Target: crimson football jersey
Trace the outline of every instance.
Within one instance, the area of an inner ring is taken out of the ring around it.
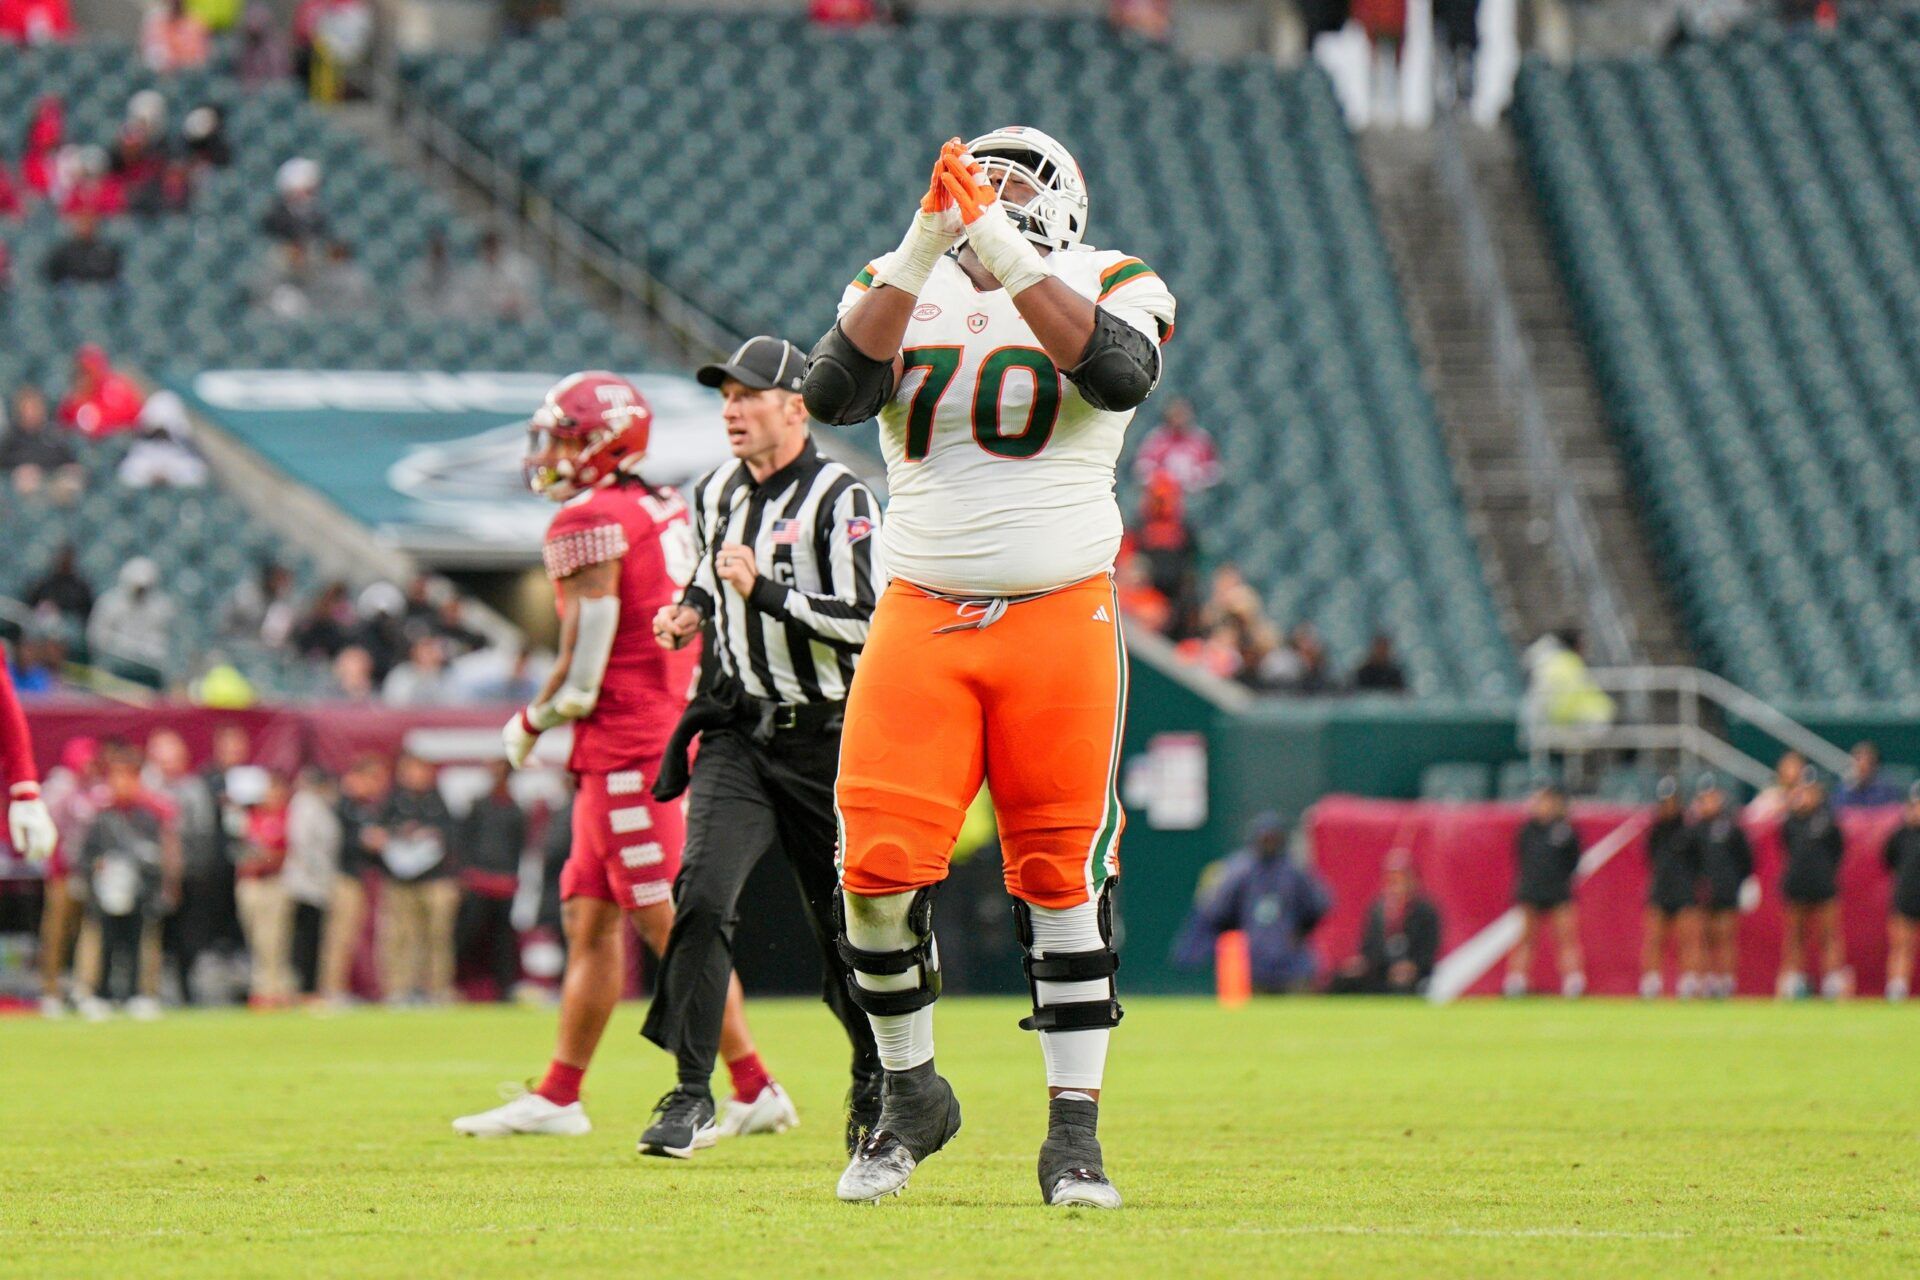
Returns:
[[[652,491],[636,481],[599,487],[566,503],[551,522],[543,549],[543,561],[556,590],[556,607],[564,609],[567,576],[591,565],[620,560],[620,618],[600,695],[592,714],[573,723],[574,740],[568,768],[577,773],[605,773],[648,764],[659,756],[689,698],[698,664],[698,641],[676,652],[661,649],[652,636],[652,621],[659,608],[673,602],[692,574],[697,556],[685,501],[673,490]]]

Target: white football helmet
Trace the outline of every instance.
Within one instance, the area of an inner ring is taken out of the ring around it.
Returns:
[[[1035,194],[1022,205],[1008,205],[1007,212],[1014,224],[1030,241],[1056,249],[1072,249],[1081,243],[1088,217],[1087,189],[1081,169],[1065,146],[1044,132],[1025,126],[1008,126],[982,135],[965,144],[967,152],[980,164],[987,182],[1002,195],[1009,178],[1017,175],[1034,188]]]

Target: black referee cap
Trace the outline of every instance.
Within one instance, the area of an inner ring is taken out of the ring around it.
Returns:
[[[755,390],[779,389],[794,392],[801,391],[808,357],[795,345],[777,337],[764,335],[749,338],[725,361],[702,366],[695,375],[702,385],[718,388],[729,378]]]

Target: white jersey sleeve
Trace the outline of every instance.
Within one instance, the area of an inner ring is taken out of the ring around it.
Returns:
[[[1097,251],[1092,255],[1098,268],[1095,304],[1162,344],[1172,336],[1175,322],[1176,301],[1163,280],[1142,259],[1114,251]]]
[[[844,290],[837,308],[836,319],[843,316],[863,297],[870,291],[877,276],[894,257],[894,253],[887,253],[873,259],[863,268]]]

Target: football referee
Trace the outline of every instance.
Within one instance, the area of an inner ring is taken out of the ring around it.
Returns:
[[[676,914],[643,1035],[677,1057],[679,1084],[660,1103],[640,1150],[652,1154],[683,1154],[730,1130],[780,1128],[794,1121],[791,1105],[775,1085],[732,1107],[716,1129],[709,1083],[717,1053],[740,895],[752,869],[769,850],[781,850],[796,873],[822,957],[824,998],[845,1028],[853,1047],[848,1142],[850,1148],[879,1115],[881,1068],[869,1022],[847,995],[847,970],[835,947],[836,835],[833,797],[845,700],[883,579],[874,558],[879,511],[872,494],[846,468],[818,454],[799,392],[808,357],[778,337],[754,337],[724,362],[700,368],[697,379],[720,390],[732,460],[698,481],[691,500],[698,557],[690,585],[655,620],[656,639],[674,649],[704,632],[707,642],[701,685],[670,745],[654,795],[667,800],[687,786],[686,751],[696,732],[702,740],[691,774],[686,846],[674,893]],[[748,1114],[764,1106],[780,1109],[778,1117]]]

